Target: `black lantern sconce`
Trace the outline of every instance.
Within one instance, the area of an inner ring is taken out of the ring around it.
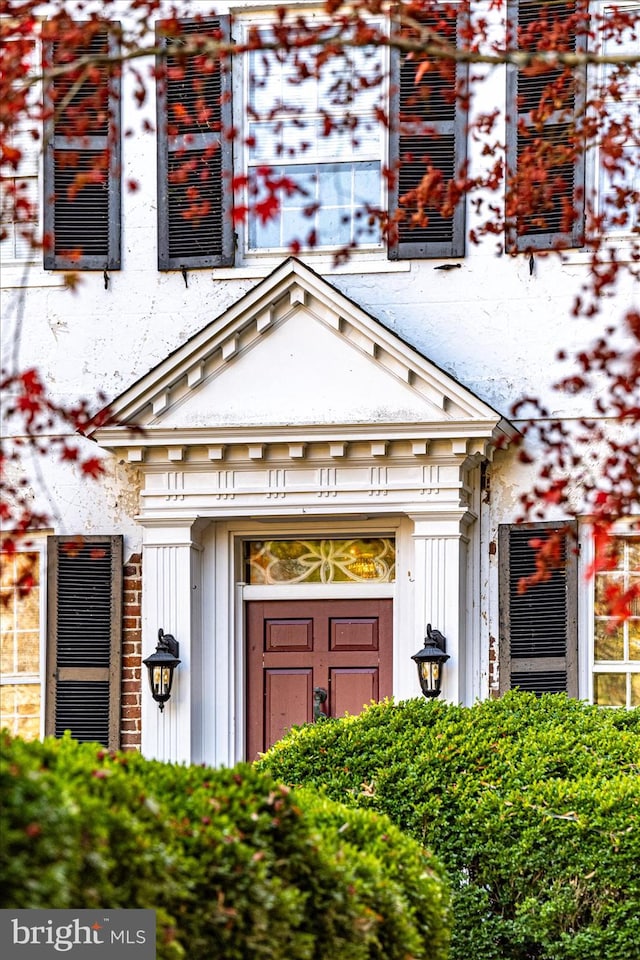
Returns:
[[[421,689],[424,696],[428,698],[437,698],[441,692],[442,672],[442,666],[450,658],[446,651],[446,639],[440,631],[432,629],[431,624],[428,624],[426,630],[425,644],[422,650],[411,657],[416,662]]]
[[[158,640],[156,651],[143,661],[148,670],[150,687],[153,698],[158,704],[161,713],[164,709],[164,703],[170,699],[174,670],[181,662],[178,658],[179,650],[179,644],[171,634],[165,634],[161,627],[158,632]]]

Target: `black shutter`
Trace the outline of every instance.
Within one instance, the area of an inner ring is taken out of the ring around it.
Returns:
[[[121,126],[120,69],[96,62],[91,67],[90,76],[74,90],[79,75],[64,73],[51,79],[45,87],[45,107],[46,111],[43,173],[44,179],[44,269],[109,270],[119,269],[121,264]],[[118,24],[104,23],[90,31],[89,24],[78,24],[87,34],[78,46],[70,48],[64,40],[44,40],[44,67],[57,67],[82,57],[119,56]]]
[[[564,72],[563,68],[537,69],[532,73],[509,66],[507,73],[507,243],[511,252],[580,246],[583,242],[585,178],[584,142],[579,130],[585,97],[586,67],[573,68],[572,79],[563,82],[560,107],[543,119],[535,114],[549,85],[560,82]],[[582,9],[583,0],[508,0],[510,46],[533,51],[554,23],[563,23]],[[585,38],[568,25],[563,27],[567,53],[585,50]],[[522,158],[533,154],[538,156],[546,174],[544,181],[533,176]]]
[[[429,170],[439,171],[445,183],[452,180],[465,163],[467,113],[453,93],[467,80],[467,65],[443,60],[423,75],[419,83],[414,83],[421,60],[411,60],[401,51],[391,50],[390,136],[389,149],[390,167],[397,172],[389,192],[389,215],[394,221],[398,212],[402,215],[397,226],[397,236],[389,244],[388,259],[461,257],[465,251],[465,198],[458,202],[453,211],[443,213],[439,205],[425,206],[423,218],[417,222],[411,220],[419,211],[417,199],[410,196],[420,185]],[[433,12],[421,17],[421,21],[451,43],[457,43],[461,15],[443,7],[440,13]]]
[[[158,166],[158,265],[160,270],[232,265],[234,258],[234,236],[232,214],[231,70],[229,61],[213,64],[206,55],[180,57],[180,48],[190,36],[207,34],[227,44],[230,40],[230,21],[228,15],[215,18],[180,21],[181,34],[175,37],[164,36],[162,23],[158,29],[158,42],[167,48],[166,69],[162,59],[158,57],[157,110]]]
[[[577,668],[577,558],[575,550],[575,532],[569,524],[542,523],[544,524],[501,525],[499,529],[499,549],[500,571],[499,596],[500,610],[499,667],[501,692],[517,687],[537,694],[565,692],[574,697],[578,697]],[[559,530],[565,531],[562,540],[562,564],[553,570],[549,579],[529,585],[523,593],[518,590],[521,579],[530,577],[536,570],[536,550],[531,544],[532,540],[544,541]]]
[[[46,704],[46,733],[60,738],[67,729],[79,741],[97,741],[112,749],[119,747],[123,579],[121,536],[91,536],[81,537],[60,536],[48,538],[48,601]]]

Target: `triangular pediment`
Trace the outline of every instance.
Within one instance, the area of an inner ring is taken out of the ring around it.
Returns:
[[[206,431],[210,436],[237,431],[316,431],[341,425],[350,434],[359,426],[392,428],[412,424],[429,425],[439,435],[489,436],[504,429],[499,414],[302,263],[292,257],[110,404],[113,415],[121,426],[99,431],[96,438],[108,447],[120,446],[128,424],[138,432],[138,442],[145,446],[145,437],[163,434],[178,438]]]

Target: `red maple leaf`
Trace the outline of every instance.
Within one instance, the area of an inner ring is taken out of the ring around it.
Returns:
[[[275,195],[271,194],[265,199],[256,204],[254,210],[256,215],[263,225],[276,216],[280,207],[279,201]]]
[[[100,475],[105,471],[101,460],[95,456],[84,461],[81,466],[82,472],[87,475],[97,479]]]

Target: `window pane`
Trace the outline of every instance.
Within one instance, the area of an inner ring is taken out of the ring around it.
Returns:
[[[40,659],[40,636],[39,632],[25,632],[19,634],[19,639],[17,653],[17,673],[24,674],[38,675]]]
[[[269,219],[265,224],[253,218],[249,225],[250,246],[260,248],[276,248],[282,246],[281,236],[280,235],[281,221],[280,217],[273,219]]]
[[[6,619],[3,615],[2,622],[2,631],[0,637],[0,676],[5,676],[16,672],[14,657],[14,632],[6,627]]]
[[[626,674],[623,673],[617,674],[594,674],[594,702],[599,705],[604,706],[626,706]]]
[[[34,260],[37,255],[34,249],[34,241],[36,240],[38,208],[38,185],[36,178],[3,178],[0,184],[0,219],[2,230],[6,235],[0,242],[0,250],[4,260]]]
[[[635,707],[640,706],[640,673],[631,674],[631,695],[630,706]]]
[[[328,208],[323,211],[322,224],[322,229],[319,235],[319,241],[320,245],[327,245],[344,246],[350,242],[351,227],[350,229],[350,216],[338,208]]]
[[[336,165],[331,168],[328,168],[323,177],[323,187],[322,191],[323,201],[324,205],[342,205],[346,203],[350,203],[353,189],[352,179],[353,169],[351,165]]]
[[[629,576],[628,588],[636,591],[636,594],[631,601],[630,607],[632,616],[640,616],[640,577],[636,576]]]
[[[640,660],[640,620],[635,619],[631,619],[628,624],[629,652],[629,658],[632,660]]]
[[[609,660],[620,660],[624,659],[624,631],[621,625],[617,626],[612,633],[609,630],[609,621],[596,621],[595,634],[594,655],[596,661]]]
[[[39,614],[40,592],[38,587],[32,586],[26,594],[20,597],[18,602],[19,610],[20,630],[35,630],[39,629],[40,616]]]
[[[37,738],[40,733],[40,683],[18,684],[4,685],[0,687],[0,726],[9,730],[13,735],[31,739]]]
[[[0,592],[0,622],[3,631],[12,631],[14,628],[14,615],[13,590],[8,587],[3,587]]]
[[[605,616],[609,611],[609,607],[607,599],[607,591],[610,589],[618,590],[623,588],[623,580],[621,575],[607,574],[600,574],[596,576],[595,591],[595,612],[596,616]]]
[[[625,547],[624,540],[612,538],[607,545],[607,552],[599,559],[600,569],[604,571],[623,570],[625,561]]]
[[[380,153],[380,134],[376,124],[359,122],[355,130],[333,130],[330,135],[323,135],[323,122],[322,118],[300,118],[284,118],[279,121],[252,121],[249,126],[251,145],[249,161],[250,168],[260,164],[271,164],[278,161],[303,163],[318,160],[378,160]]]

